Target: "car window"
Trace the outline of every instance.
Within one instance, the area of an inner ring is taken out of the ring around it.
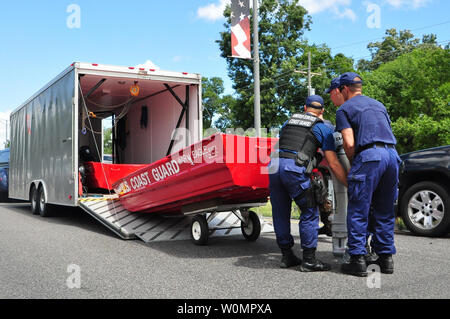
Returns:
[[[0,163],[8,163],[9,161],[10,154],[9,150],[3,150],[5,151],[0,151]]]

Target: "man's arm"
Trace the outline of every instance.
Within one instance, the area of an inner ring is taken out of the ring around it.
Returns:
[[[324,151],[326,159],[328,163],[330,168],[336,177],[341,183],[347,187],[348,187],[347,180],[347,173],[339,161],[335,152],[333,151]]]
[[[347,128],[342,130],[343,144],[344,149],[347,156],[350,162],[351,163],[352,163],[355,153],[355,146],[354,133],[352,128]]]

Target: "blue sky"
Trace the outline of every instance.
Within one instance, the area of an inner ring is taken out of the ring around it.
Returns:
[[[74,61],[130,66],[135,66],[150,61],[162,69],[199,73],[206,77],[218,76],[224,78],[228,93],[231,93],[231,83],[227,77],[226,65],[215,42],[224,29],[221,14],[223,7],[228,0],[177,0],[167,1],[145,0],[126,1],[86,0],[20,0],[16,1],[2,1],[0,5],[0,71],[4,76],[0,78],[0,118],[6,118],[6,114],[17,107]],[[393,27],[400,29],[410,29],[418,36],[430,33],[437,34],[439,42],[450,40],[450,0],[372,0],[368,1],[346,0],[299,0],[311,13],[313,20],[312,31],[305,34],[309,41],[318,44],[325,43],[333,49],[333,54],[341,52],[356,58],[366,57],[369,53],[366,47],[369,41],[382,38],[386,29]],[[66,10],[72,3],[80,7],[80,28],[68,28],[67,21],[72,14]],[[380,13],[380,28],[368,28],[367,20],[371,14],[366,8],[372,3],[376,5]],[[0,143],[4,135],[4,124],[0,121]]]

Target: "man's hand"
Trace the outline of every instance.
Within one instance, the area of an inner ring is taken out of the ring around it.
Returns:
[[[324,153],[330,168],[336,177],[341,183],[347,187],[348,187],[347,178],[347,173],[339,161],[335,152],[333,151],[325,151]]]

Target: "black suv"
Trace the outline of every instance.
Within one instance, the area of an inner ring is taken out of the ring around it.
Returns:
[[[407,228],[412,232],[419,235],[434,237],[442,236],[450,232],[450,201],[449,197],[450,191],[450,145],[446,146],[423,150],[418,151],[401,155],[402,162],[400,167],[399,182],[398,213],[402,218]]]

